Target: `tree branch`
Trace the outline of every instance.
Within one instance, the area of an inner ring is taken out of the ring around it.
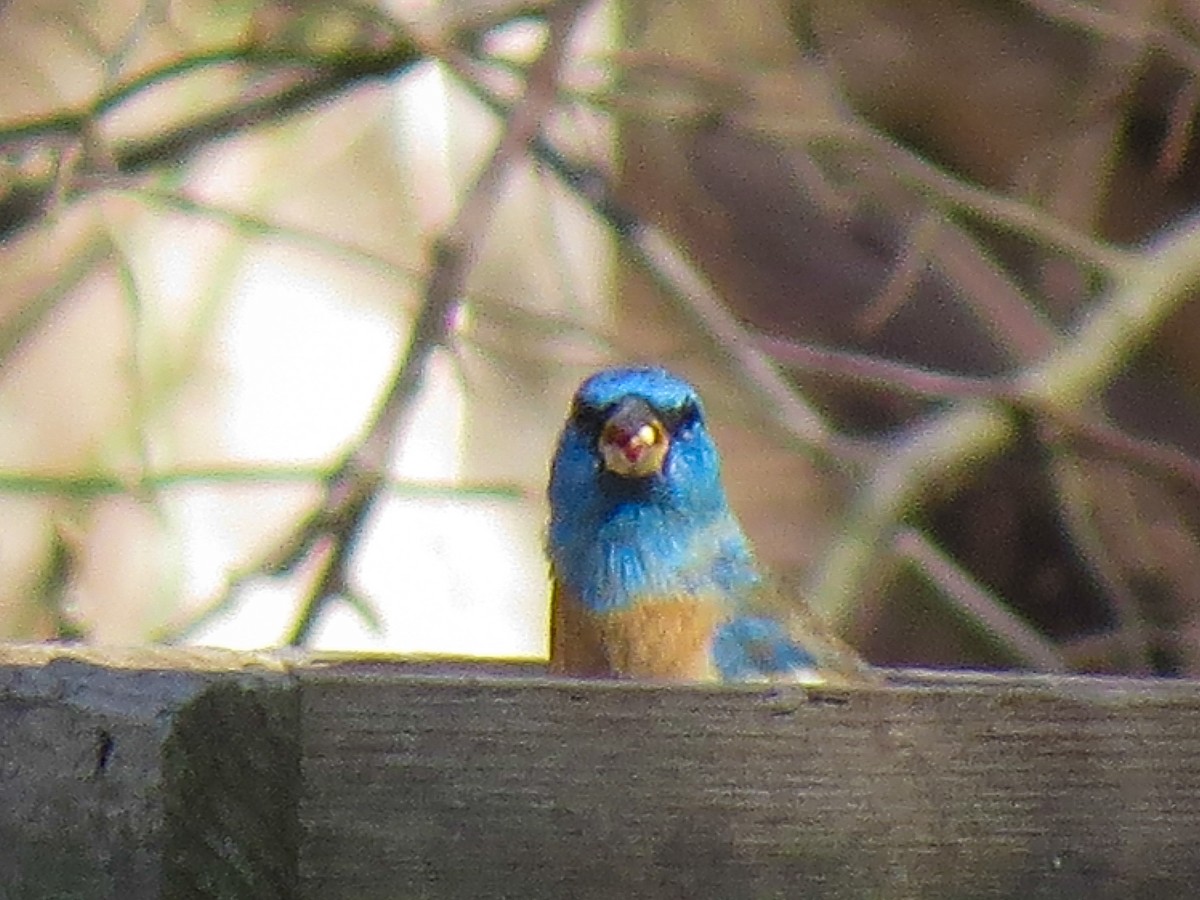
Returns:
[[[449,338],[454,308],[464,295],[467,277],[474,264],[497,205],[506,176],[525,153],[554,104],[569,36],[589,0],[562,0],[547,11],[547,36],[541,55],[529,68],[524,94],[507,116],[505,129],[493,153],[465,197],[451,226],[434,244],[430,272],[423,302],[411,330],[408,346],[367,432],[334,476],[326,492],[326,501],[302,534],[305,554],[326,537],[333,541],[332,555],[313,589],[309,592],[287,637],[288,644],[299,645],[307,642],[324,608],[346,590],[346,571],[364,522],[380,498],[377,485],[419,391],[430,356]]]
[[[129,178],[159,167],[179,164],[206,147],[248,129],[258,127],[336,99],[366,80],[396,77],[425,57],[414,41],[398,36],[390,46],[373,52],[348,51],[326,54],[308,54],[293,50],[244,45],[216,50],[175,61],[140,75],[99,95],[86,111],[58,114],[0,128],[0,146],[66,138],[79,139],[95,131],[100,119],[126,102],[140,97],[145,92],[194,73],[231,65],[247,67],[265,84],[286,75],[282,83],[249,100],[242,98],[226,107],[204,112],[162,133],[118,145],[109,151],[103,164],[82,162],[74,175],[74,197],[88,193],[97,184],[111,186],[114,179]],[[58,186],[54,177],[20,184],[0,201],[0,242],[9,239],[39,220],[51,207]]]

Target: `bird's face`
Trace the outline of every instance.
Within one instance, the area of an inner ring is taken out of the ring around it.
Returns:
[[[581,485],[587,481],[619,487],[623,481],[628,489],[681,487],[685,481],[706,480],[717,471],[717,455],[706,430],[699,400],[691,386],[660,369],[617,369],[601,372],[584,382],[576,393],[554,465],[560,472]]]
[[[585,381],[577,390],[552,463],[549,488],[551,544],[593,540],[601,527],[627,533],[671,520],[673,529],[702,526],[705,522],[729,515],[721,480],[719,455],[709,433],[700,400],[690,384],[659,368],[621,368],[601,371]]]
[[[546,545],[556,578],[591,609],[617,608],[640,596],[692,594],[701,590],[721,591],[755,580],[752,556],[728,504],[721,481],[719,457],[696,392],[688,383],[658,368],[621,368],[601,371],[585,381],[577,390],[552,463],[548,495],[551,509]]]

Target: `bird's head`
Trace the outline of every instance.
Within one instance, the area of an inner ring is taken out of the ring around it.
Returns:
[[[631,591],[652,583],[662,588],[686,589],[694,583],[722,583],[748,579],[750,554],[741,531],[728,506],[721,479],[719,455],[708,430],[701,401],[692,385],[661,368],[606,369],[585,380],[576,392],[552,462],[548,495],[551,511],[547,545],[556,573],[581,590],[588,584],[599,594],[616,595],[615,584]]]
[[[692,386],[661,368],[609,368],[585,380],[575,394],[554,460],[551,478],[551,502],[581,500],[580,492],[593,491],[624,500],[637,498],[664,503],[699,503],[702,508],[715,489],[724,501],[720,483],[718,454],[709,434],[700,400]]]

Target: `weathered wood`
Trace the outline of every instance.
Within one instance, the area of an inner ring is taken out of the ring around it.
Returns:
[[[56,898],[282,898],[295,896],[299,756],[297,695],[293,678],[267,657],[186,651],[111,653],[54,647],[0,647],[0,900]]]
[[[328,900],[408,897],[639,898],[743,897],[868,898],[1158,898],[1191,896],[1200,876],[1200,685],[1078,678],[930,676],[885,689],[848,693],[786,688],[668,688],[637,685],[311,672],[301,675],[304,720],[301,897]]]
[[[886,688],[854,691],[755,686],[720,689],[550,680],[535,667],[300,661],[234,654],[136,653],[123,659],[56,649],[0,650],[0,898],[406,898],[795,897],[820,898],[1190,897],[1200,876],[1200,684],[1112,679],[906,674]]]

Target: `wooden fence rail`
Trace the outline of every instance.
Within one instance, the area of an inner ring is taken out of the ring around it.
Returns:
[[[881,898],[1171,898],[1196,896],[1200,877],[1200,683],[1104,678],[897,673],[885,688],[849,691],[782,686],[686,687],[551,680],[535,666],[321,660],[179,650],[109,653],[61,647],[0,647],[0,900],[184,898],[370,900],[377,898]]]

